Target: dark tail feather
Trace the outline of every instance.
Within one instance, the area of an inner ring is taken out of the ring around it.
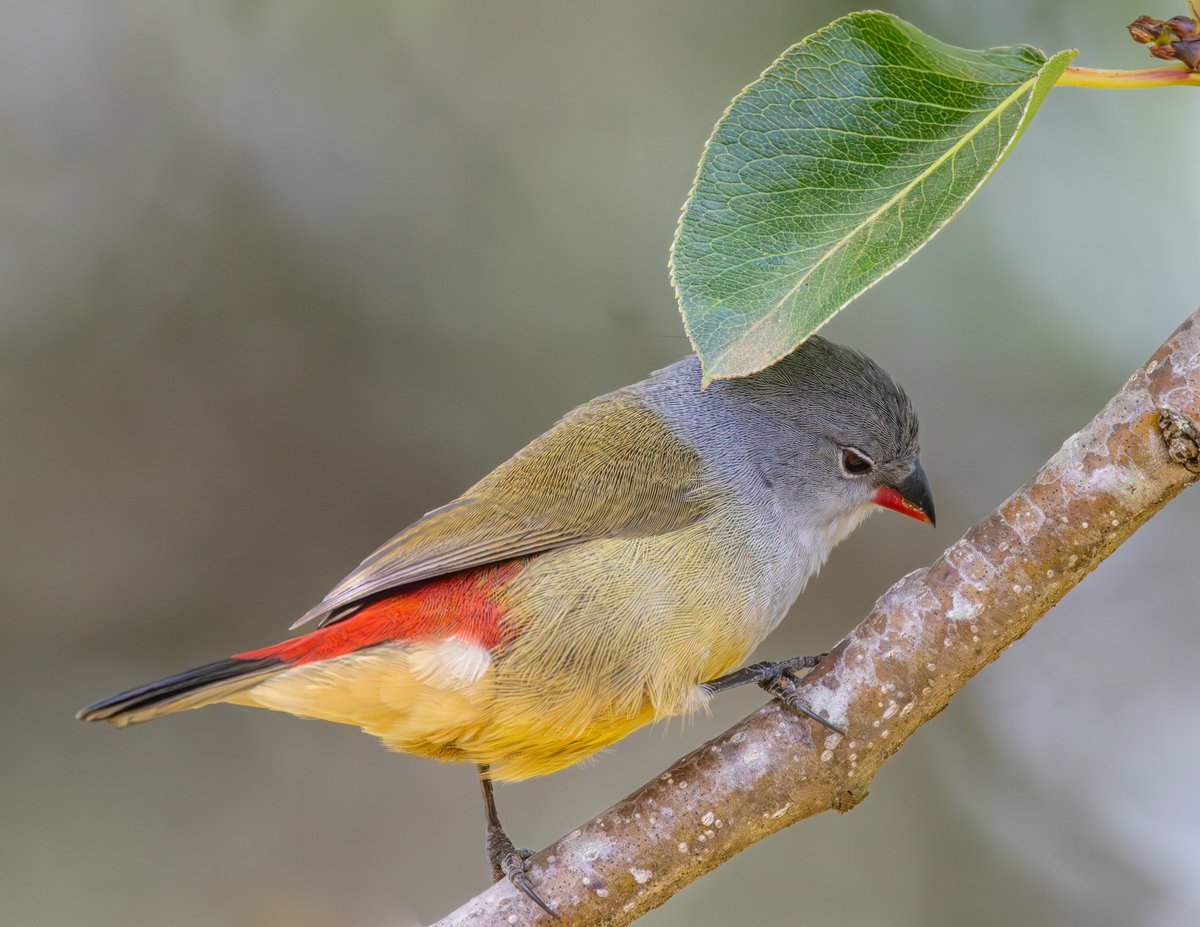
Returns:
[[[218,661],[125,691],[81,710],[76,716],[81,721],[108,721],[117,726],[149,720],[158,716],[218,702],[261,681],[288,664],[277,658],[265,657],[253,659],[232,658]]]

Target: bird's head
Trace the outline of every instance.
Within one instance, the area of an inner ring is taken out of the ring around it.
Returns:
[[[743,459],[752,462],[773,495],[796,500],[798,509],[815,520],[830,521],[864,515],[878,505],[934,525],[935,515],[929,483],[920,461],[917,416],[907,395],[879,366],[862,353],[813,336],[781,361],[750,377],[713,383],[706,392],[719,391],[721,402],[739,411],[737,416],[746,425]]]

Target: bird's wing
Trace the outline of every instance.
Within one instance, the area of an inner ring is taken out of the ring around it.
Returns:
[[[419,580],[598,538],[657,534],[681,528],[704,515],[712,501],[702,463],[693,447],[677,438],[659,415],[639,402],[635,394],[624,389],[581,406],[454,501],[431,512],[376,550],[292,627],[318,617],[326,625],[352,613],[362,600]]]

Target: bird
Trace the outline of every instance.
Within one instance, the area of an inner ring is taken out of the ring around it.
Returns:
[[[487,852],[494,879],[506,878],[551,915],[526,872],[527,851],[517,850],[499,822],[491,783],[548,774],[583,760],[645,724],[702,710],[715,692],[753,682],[812,720],[837,730],[832,721],[809,710],[797,691],[798,672],[820,662],[807,656],[743,667],[746,658],[780,622],[836,545],[880,506],[934,524],[933,498],[919,455],[918,419],[908,395],[874,361],[858,351],[813,335],[775,364],[748,376],[702,384],[701,362],[693,354],[639,381],[581,405],[454,500],[428,513],[377,549],[293,625],[317,622],[307,633],[122,692],[79,711],[77,718],[122,726],[216,703],[252,706],[357,726],[396,751],[476,765],[484,802]]]

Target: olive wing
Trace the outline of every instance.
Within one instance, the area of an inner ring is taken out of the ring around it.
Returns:
[[[642,404],[634,392],[624,389],[581,406],[449,504],[432,511],[373,552],[292,627],[320,617],[322,626],[352,613],[362,601],[420,580],[599,538],[661,534],[683,527],[704,516],[712,502],[710,483],[695,449],[678,438],[659,414]]]

